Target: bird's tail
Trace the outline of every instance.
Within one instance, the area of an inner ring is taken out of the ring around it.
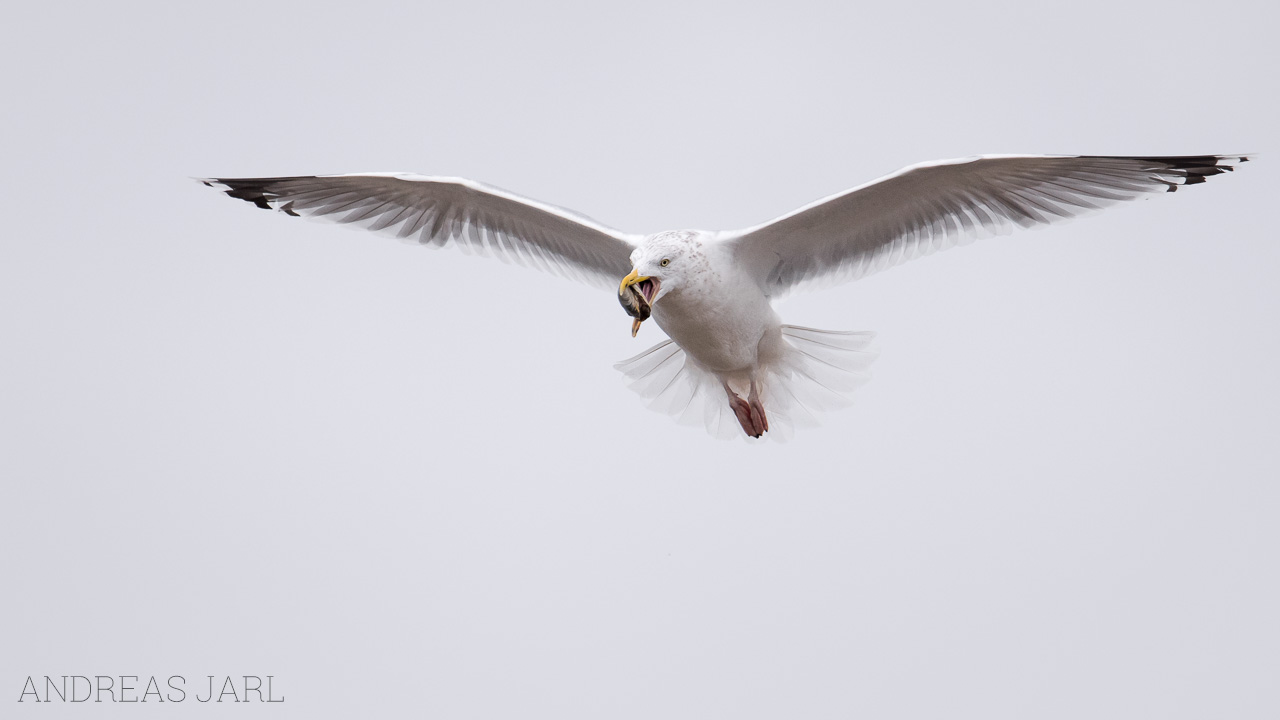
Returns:
[[[768,436],[780,440],[790,439],[795,427],[817,425],[819,413],[847,406],[854,390],[870,378],[868,368],[877,355],[870,347],[875,333],[829,331],[786,325],[781,330],[786,348],[780,360],[761,369],[757,382],[770,425]],[[712,435],[720,439],[746,438],[729,404],[720,380],[715,374],[701,366],[672,341],[668,340],[614,366],[626,377],[629,387],[647,400],[648,408],[674,416],[681,424],[703,424]],[[745,398],[750,389],[734,387],[731,381],[731,387]]]

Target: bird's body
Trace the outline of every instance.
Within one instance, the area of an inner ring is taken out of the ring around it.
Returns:
[[[651,407],[692,423],[702,422],[717,437],[733,437],[739,427],[749,437],[760,437],[766,430],[787,438],[796,423],[814,422],[815,412],[848,402],[847,394],[866,378],[866,369],[874,355],[868,350],[872,333],[830,332],[784,325],[769,294],[738,255],[741,248],[718,233],[684,230],[659,233],[643,239],[631,256],[633,267],[662,268],[665,259],[673,269],[654,289],[652,317],[670,339],[617,366],[631,381],[632,388],[651,401]]]
[[[767,359],[779,350],[781,321],[764,292],[733,259],[725,245],[715,243],[712,234],[698,231],[679,231],[659,234],[646,239],[637,253],[663,252],[674,236],[688,249],[690,262],[694,267],[692,281],[663,295],[662,303],[654,305],[653,318],[661,329],[704,367],[718,373],[748,373],[762,358]]]
[[[732,232],[672,231],[645,236],[623,234],[571,212],[467,180],[400,174],[377,174],[204,180],[263,208],[351,223],[430,246],[458,245],[609,288],[618,283],[619,300],[633,317],[633,334],[649,314],[670,339],[616,366],[652,407],[688,421],[701,422],[717,437],[787,435],[793,425],[813,422],[816,413],[848,403],[849,393],[866,378],[871,333],[817,330],[784,324],[771,303],[794,288],[854,279],[986,232],[1036,225],[1114,203],[1201,182],[1249,159],[1243,156],[1136,157],[1045,156],[986,156],[916,165],[879,180],[821,200],[762,225]]]

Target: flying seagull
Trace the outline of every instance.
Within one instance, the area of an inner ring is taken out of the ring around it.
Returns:
[[[470,180],[396,173],[201,180],[261,208],[359,226],[431,247],[457,246],[613,290],[632,321],[632,336],[650,315],[671,338],[616,366],[651,406],[687,422],[702,422],[716,437],[789,437],[793,425],[814,424],[815,413],[847,404],[852,390],[866,378],[872,333],[827,331],[782,324],[771,302],[793,289],[848,281],[984,234],[1048,223],[1116,203],[1199,183],[1250,159],[1245,156],[1116,157],[1112,156],[988,155],[918,164],[866,184],[817,201],[761,225],[734,231],[677,230],[645,235],[625,234],[575,213]]]

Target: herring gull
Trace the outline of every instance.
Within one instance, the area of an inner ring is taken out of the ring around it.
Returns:
[[[817,413],[847,404],[852,390],[867,378],[873,333],[828,331],[783,324],[771,303],[791,290],[848,281],[984,234],[1054,222],[1115,203],[1202,182],[1250,159],[1242,155],[1151,157],[1017,155],[989,155],[919,164],[810,204],[761,225],[734,231],[677,230],[644,235],[622,233],[573,212],[466,179],[391,173],[201,180],[257,207],[358,226],[431,247],[453,245],[618,291],[618,299],[632,319],[632,335],[650,315],[670,339],[615,365],[653,408],[706,427],[715,437],[789,437],[795,425],[814,424]]]

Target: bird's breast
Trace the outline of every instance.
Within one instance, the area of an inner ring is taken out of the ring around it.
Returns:
[[[653,318],[666,333],[700,364],[710,370],[723,373],[755,368],[760,340],[769,332],[779,330],[779,320],[763,292],[752,283],[716,281],[697,291],[681,290],[666,295],[653,305]]]

